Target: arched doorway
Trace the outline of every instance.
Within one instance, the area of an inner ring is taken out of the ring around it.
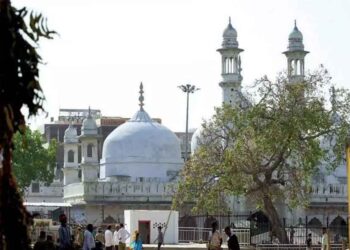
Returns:
[[[270,231],[270,223],[268,217],[261,211],[257,211],[257,212],[250,214],[247,220],[251,221],[251,236],[261,234]]]
[[[314,217],[307,223],[307,224],[309,228],[313,227],[318,228],[322,228],[322,224],[320,220],[318,218]]]
[[[333,240],[337,243],[339,243],[342,236],[343,237],[347,237],[347,224],[345,220],[340,216],[338,216],[330,223],[329,228],[331,231],[331,233],[334,238]]]

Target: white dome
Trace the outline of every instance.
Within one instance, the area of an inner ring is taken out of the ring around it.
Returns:
[[[237,32],[233,27],[231,23],[229,23],[227,27],[224,31],[223,36],[225,38],[237,38]]]
[[[303,36],[302,34],[297,27],[296,25],[293,30],[290,34],[289,36],[289,40],[297,40],[301,41],[303,40]]]
[[[290,34],[288,39],[289,41],[288,49],[289,51],[304,50],[303,40],[303,36],[301,32],[299,30],[295,23],[294,29],[293,30]]]
[[[104,141],[101,165],[101,178],[113,176],[128,176],[133,178],[144,177],[152,177],[165,179],[171,175],[171,171],[179,171],[183,164],[181,154],[180,141],[174,133],[164,126],[156,122],[153,122],[147,113],[141,108],[134,116],[134,117],[114,130]]]
[[[234,28],[231,23],[231,19],[229,19],[229,23],[227,27],[224,31],[223,34],[223,38],[222,47],[225,48],[238,48],[237,33],[237,32]]]
[[[65,129],[64,138],[64,142],[67,143],[76,143],[78,142],[77,131],[75,127],[74,127],[70,124],[66,130]]]
[[[97,134],[97,126],[95,121],[89,113],[88,117],[83,120],[82,127],[81,129],[82,135],[93,135]]]

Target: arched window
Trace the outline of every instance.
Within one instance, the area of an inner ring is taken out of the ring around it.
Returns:
[[[225,74],[228,74],[229,72],[229,58],[225,58]]]
[[[68,162],[74,162],[74,151],[73,150],[69,150],[68,153]]]
[[[291,75],[297,75],[297,64],[296,60],[291,60],[291,65],[290,63],[291,69]]]
[[[301,75],[301,67],[300,60],[296,60],[296,70],[295,68],[296,72],[295,71],[296,75]]]
[[[87,149],[87,157],[92,157],[93,148],[93,144],[88,144]]]

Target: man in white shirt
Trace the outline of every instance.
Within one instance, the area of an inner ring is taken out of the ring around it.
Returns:
[[[121,223],[120,226],[120,228],[117,233],[117,237],[119,241],[119,246],[118,250],[126,250],[126,240],[130,237],[130,233],[124,228],[124,224]]]
[[[113,245],[114,243],[115,250],[119,250],[119,240],[117,234],[118,230],[119,232],[120,226],[119,224],[116,224],[116,229],[113,234]]]
[[[323,233],[321,241],[322,246],[321,250],[328,250],[329,248],[329,243],[328,239],[327,228],[323,227],[325,228],[322,229]]]
[[[105,232],[105,249],[108,250],[112,250],[114,244],[113,243],[113,235],[111,229],[111,225],[108,225],[108,226]]]

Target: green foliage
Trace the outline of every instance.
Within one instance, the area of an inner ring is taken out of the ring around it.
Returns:
[[[46,26],[46,22],[41,15],[32,14],[28,17],[26,9],[17,9],[11,6],[10,0],[0,0],[0,151],[3,155],[2,167],[0,170],[0,240],[0,249],[30,249],[30,242],[27,225],[30,224],[30,217],[23,204],[17,188],[17,185],[12,173],[12,159],[13,135],[18,131],[24,132],[25,128],[25,121],[22,108],[25,106],[28,110],[29,116],[36,115],[38,111],[44,109],[42,108],[44,97],[39,82],[39,74],[38,65],[42,60],[36,51],[37,43],[41,37],[50,38],[55,32],[49,31]],[[26,17],[30,20],[26,23]],[[29,27],[25,24],[29,22]]]
[[[1,39],[0,44],[0,90],[1,110],[3,121],[0,125],[0,140],[1,144],[8,137],[7,132],[9,130],[15,132],[24,128],[24,118],[21,109],[24,104],[29,109],[29,115],[35,115],[42,108],[42,104],[44,99],[39,82],[39,74],[38,65],[41,61],[41,57],[36,50],[37,43],[42,37],[50,39],[55,32],[48,29],[46,25],[46,20],[39,14],[30,13],[29,18],[27,8],[17,9],[2,1],[0,12],[0,35]],[[25,20],[27,16],[29,27]]]
[[[53,181],[54,175],[54,168],[56,164],[56,160],[57,144],[56,140],[52,140],[49,144],[45,145],[43,144],[42,137],[39,131],[32,131],[27,127],[25,134],[16,133],[14,137],[14,143],[15,149],[13,153],[13,171],[16,178],[19,189],[23,191],[26,188],[30,185],[32,181],[40,181],[49,184]]]
[[[312,183],[312,178],[319,170],[320,165],[324,165],[330,170],[334,169],[344,161],[345,143],[349,131],[350,99],[349,91],[344,89],[336,89],[332,86],[330,77],[327,71],[322,67],[305,78],[304,82],[291,84],[283,73],[277,76],[275,83],[265,77],[257,81],[251,89],[251,104],[244,108],[225,106],[216,109],[216,113],[211,120],[204,122],[199,148],[183,169],[177,194],[174,200],[174,206],[179,207],[188,202],[195,202],[195,211],[216,211],[218,196],[239,195],[245,195],[250,202],[262,207],[270,218],[274,216],[275,208],[270,206],[278,201],[282,201],[292,207],[307,205]],[[224,207],[226,203],[220,203]]]

